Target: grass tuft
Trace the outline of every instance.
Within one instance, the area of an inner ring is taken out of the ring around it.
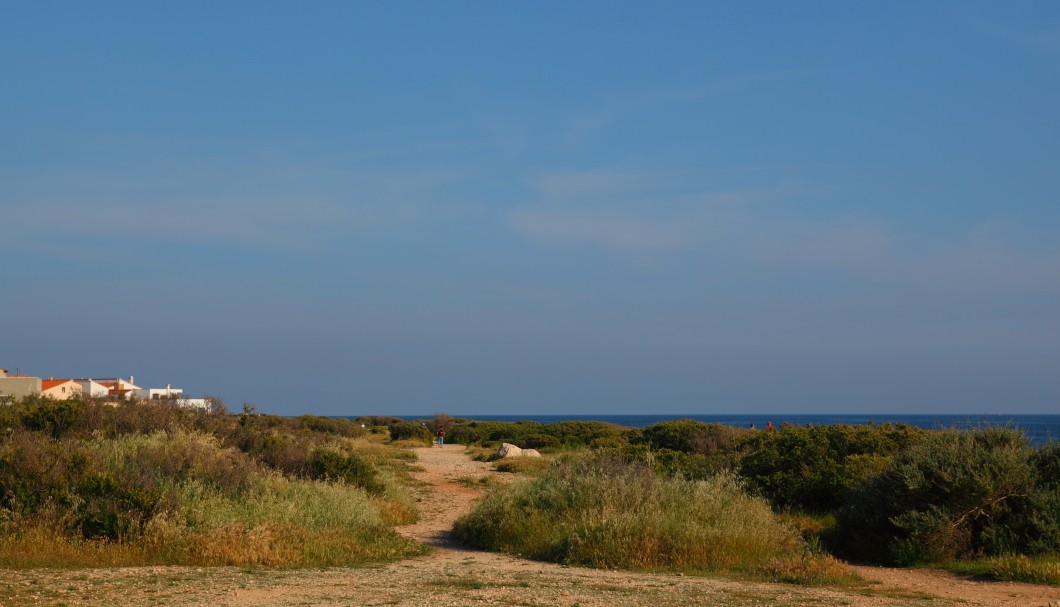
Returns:
[[[553,460],[548,458],[516,457],[509,457],[498,461],[493,465],[498,472],[512,473],[530,476],[539,476],[545,472],[552,464]]]
[[[780,580],[818,583],[850,578],[852,574],[836,561],[812,554],[794,529],[778,521],[764,500],[747,495],[732,477],[723,475],[704,481],[660,478],[644,466],[603,458],[574,458],[556,464],[537,479],[493,489],[471,512],[456,523],[455,538],[475,547],[525,555],[535,559],[604,568],[699,572],[720,570],[767,576]]]

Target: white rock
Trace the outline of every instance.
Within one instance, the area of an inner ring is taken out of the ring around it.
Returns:
[[[538,451],[534,449],[522,449],[522,456],[525,457],[538,458],[542,457]]]
[[[523,450],[515,445],[507,443],[503,443],[498,450],[498,455],[503,458],[512,457],[517,457],[523,455]]]

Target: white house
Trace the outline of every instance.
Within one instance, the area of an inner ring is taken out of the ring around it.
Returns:
[[[170,383],[165,388],[143,389],[138,389],[135,394],[137,398],[152,400],[159,400],[168,402],[182,408],[208,411],[210,406],[206,399],[200,399],[186,398],[183,394],[183,390],[178,388],[174,388]]]
[[[75,379],[74,381],[80,385],[82,389],[82,394],[89,397],[105,397],[110,395],[110,388],[104,385],[97,380],[84,378],[86,379]]]
[[[80,396],[82,395],[82,386],[76,381],[72,379],[60,379],[48,378],[41,381],[41,395],[47,397],[57,400],[64,400]]]
[[[108,391],[106,396],[119,397],[127,399],[133,399],[136,395],[137,391],[142,390],[139,386],[135,385],[133,376],[129,376],[127,380],[123,378],[108,378],[91,380],[105,387]]]
[[[183,390],[178,388],[173,388],[170,383],[165,388],[143,389],[138,389],[134,392],[136,397],[144,399],[178,399],[182,398]]]

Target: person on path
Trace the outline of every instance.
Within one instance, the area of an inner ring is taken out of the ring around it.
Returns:
[[[444,444],[445,431],[443,427],[439,427],[437,434],[437,445],[441,448]]]

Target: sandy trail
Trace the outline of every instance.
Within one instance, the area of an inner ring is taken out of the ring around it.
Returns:
[[[422,516],[419,523],[398,529],[402,533],[434,547],[430,555],[378,567],[283,571],[228,568],[156,567],[84,570],[0,570],[0,607],[39,606],[227,606],[233,607],[387,605],[415,606],[630,607],[710,606],[741,607],[768,605],[792,606],[883,606],[1060,607],[1060,589],[1034,585],[969,581],[944,572],[873,568],[857,568],[864,578],[877,581],[862,588],[812,588],[781,584],[666,574],[645,574],[561,566],[464,548],[448,538],[453,523],[482,493],[471,480],[497,474],[489,465],[469,460],[462,445],[416,449],[422,470],[414,474],[421,483],[416,491]]]

